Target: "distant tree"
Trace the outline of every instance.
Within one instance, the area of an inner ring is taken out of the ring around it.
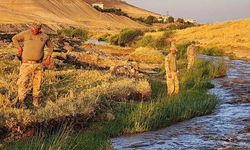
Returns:
[[[94,6],[95,9],[101,12],[103,12],[103,9],[98,6]]]
[[[151,25],[152,25],[155,19],[155,17],[150,15],[149,15],[145,21],[146,24]]]
[[[167,21],[169,22],[167,23],[174,23],[174,18],[171,16],[169,16]]]
[[[140,18],[135,19],[139,21],[141,22],[145,22],[144,18],[140,17]]]
[[[183,18],[179,18],[178,17],[177,22],[181,23],[185,23],[184,19]]]

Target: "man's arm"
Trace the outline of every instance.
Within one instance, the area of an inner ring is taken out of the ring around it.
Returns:
[[[188,46],[187,51],[187,60],[189,58],[190,48],[190,46]]]
[[[44,62],[45,65],[50,65],[50,62],[51,56],[53,52],[53,45],[50,39],[48,39],[46,43],[47,46],[49,50],[48,49],[48,54]]]
[[[14,44],[14,45],[18,50],[18,55],[21,56],[22,56],[23,49],[20,44],[19,42],[20,40],[24,40],[24,35],[23,34],[25,33],[22,32],[18,34],[13,37],[12,40]]]
[[[25,32],[20,32],[22,33],[16,34],[16,35],[12,37],[12,41],[13,41],[15,47],[18,48],[22,46],[20,44],[19,41],[23,41],[25,37]]]
[[[170,62],[168,55],[165,59],[165,64],[166,76],[168,76],[170,79],[172,77],[170,73],[169,62],[170,64]]]

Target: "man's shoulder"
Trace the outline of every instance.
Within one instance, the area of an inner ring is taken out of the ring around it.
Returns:
[[[170,52],[165,58],[166,60],[169,59],[170,55]]]
[[[49,36],[45,33],[41,31],[40,35],[44,37],[49,38]]]
[[[26,30],[19,33],[20,34],[31,34],[31,31],[30,30]]]
[[[25,37],[30,34],[30,31],[28,30],[24,31],[21,31],[23,32],[18,33],[14,36],[13,37],[14,40],[16,37]]]

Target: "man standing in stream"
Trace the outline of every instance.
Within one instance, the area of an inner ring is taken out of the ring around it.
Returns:
[[[44,64],[49,65],[51,60],[51,56],[53,51],[53,46],[51,41],[48,35],[47,35],[41,31],[42,26],[41,22],[37,21],[34,21],[31,26],[30,30],[24,31],[16,35],[12,38],[14,44],[16,48],[17,46],[19,58],[21,58],[21,62],[19,78],[17,82],[18,88],[18,96],[21,108],[26,109],[25,100],[28,90],[29,81],[32,80],[33,84],[33,104],[35,107],[39,107],[39,101],[42,94],[41,91],[41,86],[43,82]],[[45,45],[47,46],[49,50],[46,58],[43,64],[44,54],[44,49]],[[19,42],[23,40],[23,47],[22,47]]]

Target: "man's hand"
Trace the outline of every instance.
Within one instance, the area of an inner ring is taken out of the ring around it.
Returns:
[[[52,56],[47,56],[47,57],[44,62],[44,64],[48,66],[49,64],[50,66],[50,57]]]
[[[18,48],[18,55],[21,56],[22,56],[23,50],[21,46],[19,47]]]
[[[170,74],[169,73],[168,78],[172,78],[172,75]]]
[[[177,73],[177,76],[179,76],[179,70]]]

